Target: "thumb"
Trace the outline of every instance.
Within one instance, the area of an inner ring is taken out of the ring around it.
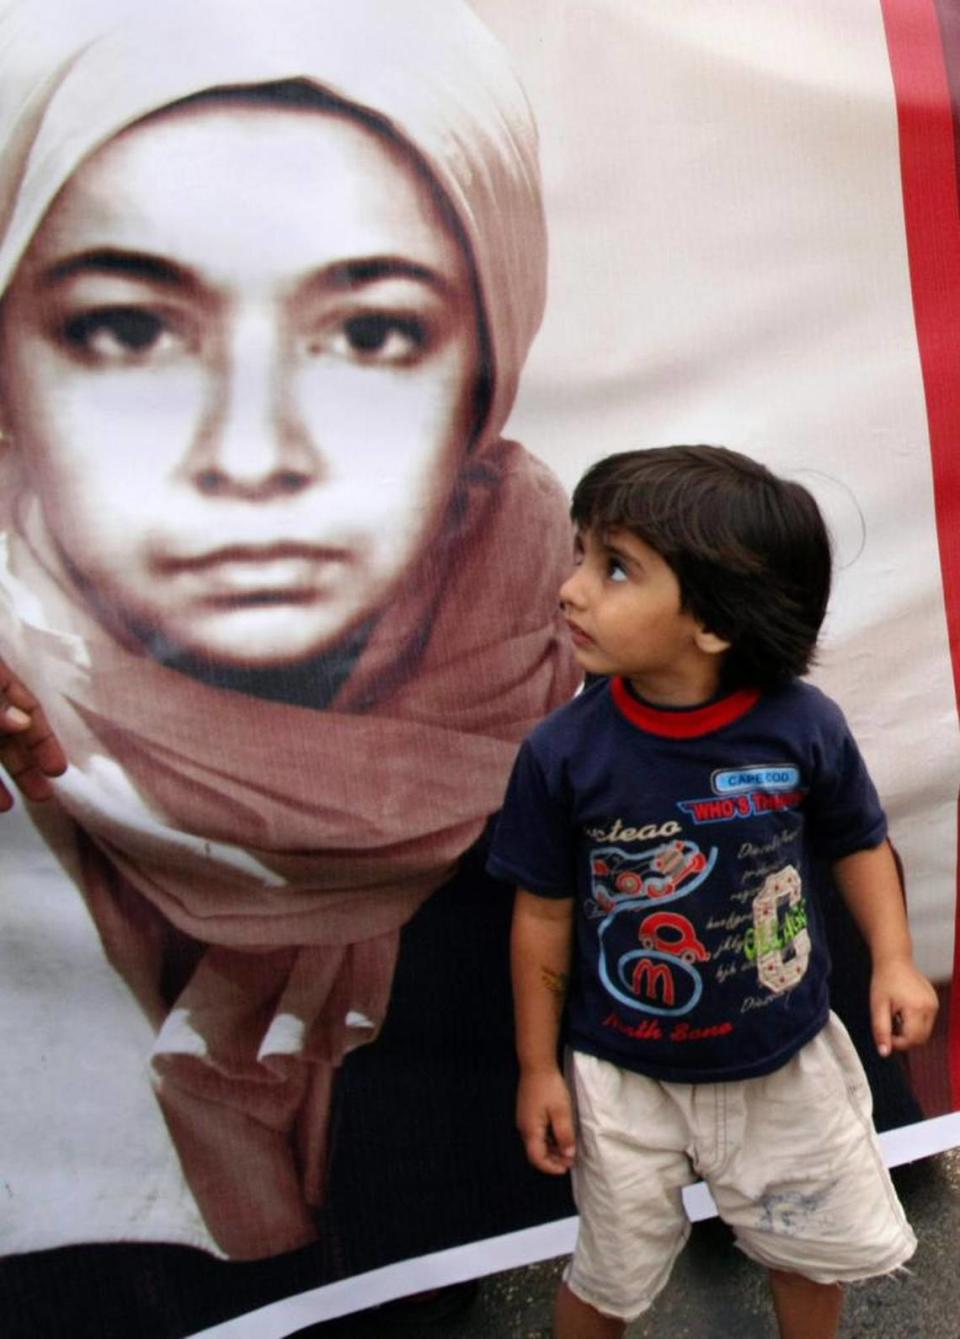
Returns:
[[[872,1030],[878,1053],[883,1057],[890,1056],[892,1048],[893,1018],[892,1002],[886,996],[872,1002],[871,1007]]]
[[[566,1157],[572,1157],[575,1149],[575,1136],[571,1105],[567,1102],[556,1106],[551,1112],[551,1124],[554,1140],[559,1151]]]

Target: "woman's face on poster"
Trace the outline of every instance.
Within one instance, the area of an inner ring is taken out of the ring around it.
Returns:
[[[224,664],[268,667],[301,661],[321,652],[396,595],[442,519],[472,426],[478,357],[477,320],[469,263],[422,174],[389,142],[347,115],[212,100],[165,112],[122,133],[86,161],[57,196],[14,279],[3,309],[2,398],[4,422],[61,553],[102,618],[137,636]]]

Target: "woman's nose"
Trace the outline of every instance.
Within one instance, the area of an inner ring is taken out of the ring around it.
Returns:
[[[205,494],[265,500],[302,491],[316,481],[322,473],[321,460],[295,404],[292,365],[277,334],[262,322],[252,321],[238,325],[211,378],[211,396],[191,451],[190,473],[195,487]]]

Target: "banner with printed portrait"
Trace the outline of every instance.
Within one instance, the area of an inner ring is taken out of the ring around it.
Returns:
[[[0,1295],[16,1335],[47,1333],[68,1313],[76,1334],[275,1336],[376,1301],[569,1250],[573,1212],[566,1184],[531,1171],[513,1127],[515,1072],[507,950],[512,891],[485,873],[486,837],[520,739],[579,682],[556,597],[571,557],[568,491],[595,458],[638,446],[715,442],[749,453],[813,491],[831,527],[838,570],[815,680],[842,704],[881,793],[901,863],[917,959],[942,996],[936,1036],[907,1062],[878,1060],[869,1038],[866,955],[848,918],[829,908],[835,1002],[864,1058],[889,1159],[901,1161],[960,1142],[958,1017],[951,990],[956,923],[958,747],[957,349],[959,21],[948,0],[814,0],[803,5],[464,0],[3,0],[0,40],[0,658],[40,700],[71,764],[49,800],[0,814],[0,1040],[8,1082],[0,1108]]]

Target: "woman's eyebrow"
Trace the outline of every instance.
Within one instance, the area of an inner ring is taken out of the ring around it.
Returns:
[[[407,279],[422,284],[443,294],[449,293],[453,288],[451,280],[439,271],[407,258],[389,255],[354,258],[340,262],[335,262],[319,271],[315,278],[321,285],[336,288],[356,288],[382,281],[396,278]]]
[[[39,282],[43,287],[52,287],[77,275],[88,274],[116,275],[169,287],[196,288],[203,286],[190,268],[156,254],[109,247],[81,251],[54,262],[40,271]],[[322,265],[306,279],[306,287],[331,291],[352,290],[392,279],[406,279],[422,285],[444,297],[456,294],[455,282],[441,271],[405,257],[387,255],[353,258]]]
[[[41,271],[39,278],[43,286],[53,286],[79,274],[93,273],[119,275],[166,286],[192,287],[196,285],[195,277],[190,270],[163,257],[152,254],[107,247],[80,252],[53,263]]]

